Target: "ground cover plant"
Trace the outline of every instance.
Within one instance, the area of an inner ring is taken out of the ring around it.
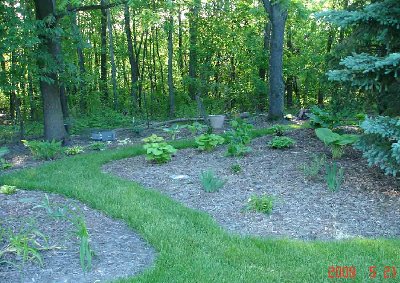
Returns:
[[[225,139],[222,137],[218,135],[214,134],[203,134],[197,137],[196,137],[195,141],[198,146],[196,147],[200,150],[206,151],[210,151],[214,149],[215,147],[224,143]]]
[[[289,137],[279,136],[275,136],[269,143],[268,141],[268,146],[275,149],[283,149],[292,147],[295,145],[295,141],[291,138]]]
[[[132,182],[101,173],[100,166],[109,161],[145,153],[140,146],[134,146],[91,154],[70,159],[59,160],[42,166],[0,177],[0,182],[30,189],[40,189],[51,192],[55,192],[84,201],[92,207],[103,211],[109,215],[122,219],[134,228],[158,250],[158,258],[155,266],[136,278],[127,279],[122,282],[188,282],[196,278],[202,282],[298,282],[333,282],[328,277],[328,267],[334,265],[353,265],[357,267],[358,274],[354,282],[368,282],[368,267],[374,264],[383,272],[384,266],[397,262],[400,246],[399,239],[355,239],[343,241],[324,242],[316,241],[307,242],[285,239],[280,240],[249,237],[240,237],[227,234],[206,214],[189,209],[154,191],[144,189]],[[172,144],[178,148],[194,146],[194,142],[183,141]],[[290,272],[272,272],[271,270],[290,270]]]
[[[63,152],[61,141],[59,142],[53,140],[49,142],[47,141],[37,141],[31,140],[33,141],[22,140],[23,144],[29,149],[34,157],[40,160],[50,160],[60,156]]]
[[[272,212],[275,200],[274,197],[267,195],[262,195],[260,196],[256,195],[252,195],[248,200],[246,207],[247,210],[254,211],[266,214],[270,214]]]
[[[145,144],[144,143],[143,147],[146,151],[147,160],[156,162],[157,163],[164,163],[169,161],[174,153],[177,151],[173,146],[166,143],[163,138],[153,134],[153,135],[142,140]]]
[[[204,191],[210,193],[219,191],[224,185],[225,182],[217,176],[215,174],[212,170],[206,170],[201,173],[200,177],[200,181]]]

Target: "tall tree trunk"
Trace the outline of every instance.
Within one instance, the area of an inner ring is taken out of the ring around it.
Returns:
[[[64,125],[58,82],[58,78],[57,73],[53,72],[48,73],[44,73],[45,62],[41,61],[38,62],[43,75],[44,75],[52,80],[52,82],[41,80],[40,83],[40,88],[43,99],[44,125],[45,139],[50,140],[64,140],[67,135]],[[35,0],[36,13],[36,17],[38,20],[42,20],[48,17],[55,15],[56,9],[55,0]],[[52,59],[57,63],[58,51],[57,44],[58,38],[50,38],[48,33],[40,35],[41,42],[40,45],[40,49],[44,50],[49,53]],[[54,19],[53,21],[46,21],[46,27],[51,30],[56,29],[56,23]]]
[[[85,60],[82,45],[82,39],[80,31],[77,23],[77,19],[76,12],[72,12],[71,15],[71,19],[72,29],[77,42],[76,45],[76,50],[78,58],[79,74],[80,78],[79,79],[79,84],[78,86],[80,94],[79,101],[80,108],[82,112],[85,112],[86,108],[86,101],[85,97],[87,88],[86,83],[86,77]]]
[[[286,83],[286,106],[288,107],[292,107],[293,105],[293,76],[289,75],[287,78]]]
[[[101,80],[100,83],[100,88],[102,95],[102,99],[105,104],[107,104],[108,97],[107,78],[107,13],[106,9],[101,9],[101,54],[100,59],[101,63],[100,70],[101,74],[100,75]],[[104,6],[107,4],[107,0],[101,0],[101,5]]]
[[[132,39],[132,35],[130,25],[130,15],[128,3],[124,3],[124,21],[126,37],[127,37],[128,55],[130,66],[131,88],[131,96],[133,109],[136,110],[138,106],[138,101],[137,92],[139,76],[138,69],[138,64],[137,59],[135,55]]]
[[[35,113],[36,113],[35,99],[34,94],[33,82],[32,75],[30,71],[28,71],[28,93],[29,97],[30,115],[30,119],[31,121],[35,121],[36,117]]]
[[[15,52],[12,52],[11,57],[11,61],[10,84],[11,88],[9,94],[9,109],[10,119],[14,121],[16,117],[16,103],[17,99],[16,92],[16,81],[19,80],[14,78],[17,77],[16,70],[16,63],[17,65],[16,59]]]
[[[284,104],[284,93],[283,70],[283,51],[284,39],[285,25],[288,13],[287,10],[281,2],[272,2],[269,0],[263,0],[264,6],[271,22],[271,38],[270,53],[269,84],[269,118],[273,120],[283,118]]]
[[[114,50],[113,34],[112,21],[111,16],[110,9],[106,9],[107,17],[108,28],[109,40],[109,47],[111,66],[112,81],[113,91],[113,104],[114,110],[118,110],[118,96],[117,87],[116,68]]]
[[[184,70],[183,51],[183,41],[182,22],[182,14],[181,7],[179,7],[178,16],[178,63],[179,69],[181,73],[182,79],[184,76]]]
[[[175,96],[174,92],[173,75],[173,18],[172,13],[169,18],[168,37],[168,79],[169,101],[169,115],[171,118],[175,116]]]
[[[189,94],[192,99],[195,99],[197,92],[198,87],[197,86],[198,82],[196,81],[197,77],[197,44],[198,22],[198,18],[201,4],[201,0],[193,0],[192,7],[190,8],[189,23]]]

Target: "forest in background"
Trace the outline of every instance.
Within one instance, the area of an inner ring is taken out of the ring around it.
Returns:
[[[44,131],[46,139],[64,139],[63,125],[68,124],[72,128],[126,124],[132,123],[133,116],[136,121],[198,116],[203,104],[207,114],[242,112],[270,112],[278,109],[277,116],[282,116],[279,103],[284,103],[286,113],[317,104],[323,105],[333,113],[344,116],[365,113],[397,116],[400,112],[398,71],[400,59],[399,48],[400,7],[397,0],[326,0],[306,1],[294,0],[268,1],[232,0],[100,1],[60,0],[56,1],[4,1],[0,5],[0,106],[2,114],[2,133],[19,131],[21,138],[26,131]],[[273,60],[282,52],[282,66]],[[281,71],[274,80],[270,73]],[[278,106],[271,105],[272,99],[278,99]]]

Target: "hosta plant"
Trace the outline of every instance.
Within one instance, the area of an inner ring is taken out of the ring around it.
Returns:
[[[206,151],[210,151],[217,147],[219,145],[223,144],[225,140],[224,139],[224,138],[218,135],[214,134],[202,134],[195,139],[198,149]]]
[[[357,135],[345,134],[340,135],[327,128],[319,128],[314,130],[318,138],[331,148],[332,156],[334,158],[341,158],[344,152],[345,146],[353,144],[357,141],[359,137]]]
[[[76,155],[84,152],[84,148],[81,146],[71,146],[73,147],[69,147],[64,150],[66,151],[64,151],[66,155]]]
[[[146,151],[146,156],[147,160],[156,162],[157,163],[164,163],[170,161],[172,156],[177,150],[172,146],[166,143],[162,137],[159,137],[153,134],[153,135],[147,138],[143,139],[144,143],[143,147]]]

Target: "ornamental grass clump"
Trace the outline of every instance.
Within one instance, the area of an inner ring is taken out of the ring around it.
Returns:
[[[222,180],[217,176],[215,174],[212,170],[208,170],[203,172],[202,172],[200,176],[200,180],[203,188],[205,192],[215,192],[219,191],[224,185],[225,183],[226,182]]]
[[[146,151],[146,159],[150,161],[153,161],[159,164],[164,163],[170,161],[173,154],[177,152],[177,149],[170,145],[165,142],[164,143],[164,138],[158,136],[154,134],[142,140],[145,144],[144,143],[143,147]]]

